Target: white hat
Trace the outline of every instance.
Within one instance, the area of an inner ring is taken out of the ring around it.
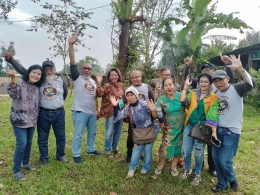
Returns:
[[[136,97],[138,100],[138,97],[139,93],[137,89],[133,87],[130,87],[126,89],[125,94],[125,95],[129,92],[133,93]]]

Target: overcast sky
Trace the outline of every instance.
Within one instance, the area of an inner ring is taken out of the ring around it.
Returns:
[[[15,58],[19,59],[22,64],[26,67],[28,67],[33,64],[40,64],[47,58],[51,58],[51,54],[54,53],[47,48],[53,45],[52,41],[48,39],[48,35],[44,30],[40,30],[37,32],[30,32],[26,31],[30,26],[30,22],[18,22],[8,26],[5,22],[0,22],[0,40],[7,44],[11,41],[15,42],[16,55]],[[104,68],[112,59],[112,54],[110,40],[105,27],[110,16],[109,12],[107,11],[108,7],[93,10],[90,12],[94,12],[91,17],[87,22],[99,28],[97,30],[89,28],[85,32],[94,38],[85,37],[85,43],[91,50],[84,48],[79,48],[79,52],[76,53],[76,60],[78,61],[82,59],[87,55],[96,58]],[[218,9],[217,11],[227,14],[231,12],[240,12],[236,15],[245,21],[245,22],[256,30],[260,30],[260,24],[259,20],[260,12],[260,0],[251,0],[247,1],[243,0],[219,0]],[[39,5],[35,4],[28,0],[19,0],[17,7],[14,11],[10,13],[10,20],[25,20],[36,15],[43,13],[43,9]],[[108,5],[112,0],[76,0],[78,6],[84,7],[85,9],[89,9],[101,6]],[[244,35],[239,34],[238,31],[232,30],[214,30],[208,33],[210,34],[223,35],[230,35],[235,36],[240,40]],[[58,71],[62,69],[63,65],[62,59],[57,57],[52,59],[56,66]],[[58,0],[51,0],[52,3],[58,2]],[[67,59],[67,63],[69,63],[69,59]]]

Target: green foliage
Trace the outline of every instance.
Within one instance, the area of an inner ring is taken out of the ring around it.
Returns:
[[[260,107],[260,69],[257,71],[252,68],[249,71],[251,76],[255,79],[256,83],[256,87],[254,89],[247,93],[244,99],[244,101],[248,104],[252,106],[256,109],[259,109]]]
[[[126,0],[128,1],[122,0],[117,0],[117,3],[116,1],[112,1],[112,5],[114,9],[114,13],[118,19],[122,22],[124,22],[128,20],[129,20],[130,17],[132,12],[133,0]]]
[[[92,74],[95,75],[99,73],[102,74],[104,73],[104,71],[100,64],[100,63],[97,59],[90,56],[86,56],[85,58],[81,60],[77,63],[78,67],[78,69],[81,73],[81,70],[82,66],[86,63],[90,63],[92,66]]]
[[[254,30],[246,32],[246,37],[243,39],[239,41],[238,48],[242,48],[245,47],[259,43],[260,43],[260,31],[255,31]]]
[[[8,0],[0,0],[0,20],[5,19],[3,20],[7,20],[8,18],[8,13],[12,11],[12,9],[14,9],[18,2],[17,0],[16,1]]]
[[[3,43],[2,44],[1,48],[0,49],[0,56],[1,56],[6,52],[11,52],[14,57],[16,53],[14,46],[14,42],[10,42],[8,46]],[[1,57],[0,59],[0,76],[7,76],[5,69],[7,67],[4,67],[4,61]],[[6,61],[5,62],[6,66],[10,69],[13,70],[14,70],[14,69],[11,64]],[[16,61],[20,62],[19,61],[19,60],[16,59]]]

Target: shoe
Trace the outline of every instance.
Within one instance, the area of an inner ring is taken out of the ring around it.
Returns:
[[[224,188],[220,188],[217,186],[213,187],[211,189],[212,192],[217,193],[223,190],[227,190],[228,188],[229,187]]]
[[[217,175],[216,171],[212,171],[214,172],[210,172],[211,175],[215,177],[217,177]]]
[[[192,170],[188,170],[184,169],[180,177],[183,179],[186,179],[188,176],[189,175],[192,173]]]
[[[201,179],[200,175],[196,175],[194,179],[192,180],[191,184],[194,185],[199,185],[200,181],[201,183]]]
[[[61,158],[57,158],[55,159],[63,163],[67,163],[69,161],[64,157],[59,157]]]
[[[41,160],[40,161],[40,166],[42,167],[47,166],[48,162],[48,159],[43,159]]]
[[[112,153],[116,155],[116,154],[120,154],[120,151],[118,150],[113,150]]]
[[[128,164],[129,163],[131,162],[131,156],[127,155],[127,156],[125,160]]]
[[[105,155],[109,158],[113,158],[113,157],[112,153],[105,153]]]
[[[143,169],[142,168],[140,173],[142,174],[146,174],[147,172],[147,171]]]
[[[237,181],[233,181],[235,182],[230,182],[230,187],[235,193],[238,189],[238,185]]]
[[[136,169],[132,169],[134,170],[129,170],[127,176],[125,178],[126,180],[132,178],[134,175],[134,173]]]
[[[75,163],[78,164],[82,164],[83,162],[81,158],[82,157],[73,157]]]
[[[96,150],[92,151],[94,152],[87,152],[87,155],[97,155],[98,156],[102,154],[102,153]]]
[[[157,167],[154,172],[156,175],[160,175],[162,171],[162,168],[161,170]]]
[[[179,175],[179,173],[177,169],[171,169],[171,175],[175,177]]]

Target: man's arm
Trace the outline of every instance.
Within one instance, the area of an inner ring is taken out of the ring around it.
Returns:
[[[184,61],[185,66],[183,74],[183,81],[185,82],[188,75],[190,75],[190,66],[192,62],[192,57],[194,56],[189,57],[189,56],[185,58]],[[197,87],[198,80],[193,78],[191,78],[192,84],[191,82],[191,86],[194,88],[198,88]]]
[[[63,83],[63,100],[67,100],[66,99],[68,93],[68,89],[67,85],[65,81],[61,76],[60,78],[62,79]]]
[[[26,75],[27,69],[25,68],[19,63],[14,59],[11,52],[5,52],[3,55],[3,56],[7,62],[11,64],[18,73],[24,76]]]
[[[78,70],[77,71],[77,67],[75,59],[74,46],[75,42],[77,42],[78,38],[77,39],[77,35],[73,34],[69,39],[68,41],[69,43],[69,52],[70,64],[71,76],[73,81],[74,81],[78,78],[80,74]]]

